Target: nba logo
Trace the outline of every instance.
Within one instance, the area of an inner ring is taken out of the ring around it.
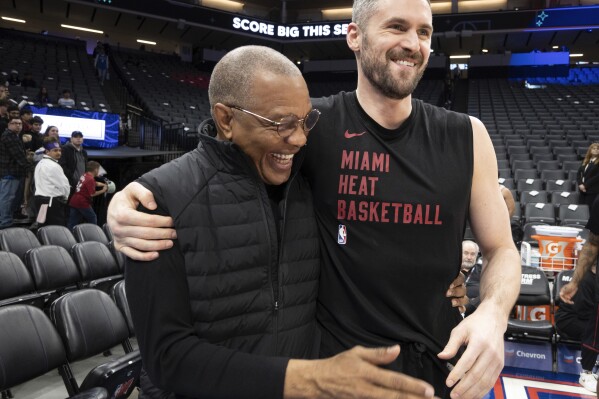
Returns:
[[[339,225],[338,230],[338,244],[343,245],[345,245],[347,241],[347,230],[345,225]]]

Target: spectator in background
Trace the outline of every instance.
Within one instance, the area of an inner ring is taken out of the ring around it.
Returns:
[[[36,97],[36,101],[38,104],[45,105],[52,102],[50,98],[46,87],[45,86],[41,86],[39,91]]]
[[[9,116],[8,111],[9,101],[5,99],[0,99],[0,134],[4,132],[8,126],[8,122]],[[2,87],[1,85],[0,88]]]
[[[10,96],[9,88],[6,85],[2,84],[0,86],[0,100],[8,100]]]
[[[28,146],[26,144],[26,150],[27,148],[33,151],[43,146],[43,141],[44,137],[41,133],[41,129],[44,122],[42,118],[38,116],[34,116],[30,121],[31,127],[30,132],[32,139]]]
[[[71,94],[70,90],[66,89],[64,90],[63,90],[61,98],[59,98],[58,103],[60,106],[65,107],[74,107],[75,103],[74,99],[71,98]]]
[[[59,225],[66,226],[66,220],[68,208],[67,201],[70,191],[70,184],[58,162],[61,157],[61,147],[57,137],[46,137],[43,141],[43,148],[46,149],[42,159],[36,166],[34,175],[35,183],[35,195],[34,199],[36,212],[44,204],[48,204],[45,220],[37,225]]]
[[[7,110],[9,115],[9,118],[19,118],[20,120],[20,111],[18,105],[10,103],[8,106]]]
[[[35,162],[35,150],[36,150],[43,146],[43,136],[41,133],[41,128],[44,122],[42,118],[37,115],[30,120],[31,124],[31,129],[29,133],[32,140],[24,144],[26,153],[28,160]],[[23,206],[26,211],[29,210],[28,215],[34,216],[37,208],[30,200],[34,192],[34,188],[33,183],[34,181],[32,173],[28,173],[24,185],[24,199]]]
[[[72,230],[74,226],[84,221],[87,223],[97,224],[97,218],[92,206],[92,198],[98,195],[104,194],[109,187],[105,184],[100,182],[96,182],[95,177],[99,175],[100,164],[94,161],[89,161],[86,165],[85,173],[79,180],[74,193],[69,202],[70,211],[69,212],[68,228]],[[96,191],[96,187],[100,187],[100,190]]]
[[[578,382],[586,389],[592,392],[597,392],[598,376],[592,372],[596,357],[599,352],[599,288],[599,281],[595,273],[594,288],[594,295],[585,288],[584,281],[597,263],[599,252],[599,201],[595,201],[590,212],[590,217],[585,227],[589,230],[589,236],[579,253],[578,260],[571,281],[560,289],[560,299],[566,304],[573,305],[578,312],[582,313],[586,310],[591,312],[588,322],[584,327],[581,338],[582,347],[581,351],[583,356],[581,362],[583,370]],[[582,295],[577,301],[574,297],[579,291]]]
[[[22,192],[22,187],[24,179],[27,173],[32,170],[32,163],[27,160],[23,143],[19,136],[22,126],[22,120],[18,117],[11,117],[8,124],[8,128],[3,133],[0,138],[0,229],[12,227],[15,214],[18,211],[23,199],[19,192]]]
[[[68,180],[73,191],[77,185],[80,178],[85,173],[88,160],[88,156],[86,151],[83,147],[83,134],[79,131],[74,131],[71,135],[71,140],[62,147],[62,156],[60,159],[60,163]]]
[[[105,52],[104,47],[98,48],[98,52],[95,58],[94,65],[101,85],[103,85],[105,80],[107,79],[109,66],[109,59]]]
[[[19,76],[19,72],[16,70],[12,70],[9,77],[7,81],[10,86],[21,86],[21,81]]]
[[[31,72],[26,72],[24,78],[21,83],[21,86],[26,88],[27,87],[36,88],[37,86],[37,84],[33,78]]]
[[[28,133],[31,131],[31,120],[33,117],[33,113],[31,109],[29,108],[22,108],[20,111],[20,116],[23,123],[23,126],[21,135]]]
[[[583,341],[585,336],[584,334],[590,320],[594,319],[595,313],[595,292],[596,288],[595,279],[595,265],[593,264],[590,270],[586,271],[579,284],[575,294],[571,297],[573,303],[561,302],[555,316],[555,324],[557,332],[564,338],[575,340]],[[597,357],[597,353],[585,345],[581,345],[581,366],[583,371],[579,379],[579,383],[591,392],[596,392],[597,379],[592,373]]]
[[[102,48],[103,51],[104,47],[104,46],[102,42],[98,40],[92,54],[93,58],[95,59],[97,55]]]
[[[48,126],[45,132],[42,136],[42,140],[46,138],[47,137],[55,137],[60,144],[59,132],[58,128],[55,126]],[[35,150],[33,159],[34,163],[35,163],[39,162],[42,158],[45,152],[45,148],[42,146]]]
[[[461,270],[465,275],[467,279],[470,273],[475,265],[478,257],[479,249],[478,245],[474,242],[470,240],[464,240],[462,243],[462,257]]]
[[[592,143],[589,147],[577,174],[577,183],[580,194],[579,199],[579,203],[588,205],[590,209],[599,192],[599,143]]]

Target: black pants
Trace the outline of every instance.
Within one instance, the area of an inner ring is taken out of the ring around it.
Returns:
[[[67,218],[68,207],[66,202],[64,199],[57,197],[52,198],[43,196],[34,196],[35,205],[38,213],[42,204],[50,204],[50,200],[52,199],[51,204],[48,208],[45,222],[39,225],[57,225],[66,226]]]
[[[596,281],[596,275],[589,270],[583,277],[573,298],[574,305],[562,303],[559,308],[555,316],[555,323],[557,332],[566,339],[574,340],[578,340],[582,342],[581,351],[581,365],[584,370],[593,370],[597,356],[597,351],[583,344],[587,341],[592,341],[595,333],[594,328],[595,313]]]

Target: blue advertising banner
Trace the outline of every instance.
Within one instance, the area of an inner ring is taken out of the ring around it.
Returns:
[[[557,371],[563,373],[575,374],[579,374],[582,372],[581,361],[581,354],[580,345],[557,344]]]
[[[505,345],[504,349],[505,353],[505,366],[524,368],[548,371],[552,371],[553,362],[552,349],[551,343],[547,342],[546,343],[540,342],[541,343],[505,341]]]

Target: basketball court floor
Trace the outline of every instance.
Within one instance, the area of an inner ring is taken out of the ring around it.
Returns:
[[[596,399],[596,395],[585,389],[578,382],[579,375],[515,368],[509,367],[505,367],[494,387],[484,399],[562,399],[573,398]]]

